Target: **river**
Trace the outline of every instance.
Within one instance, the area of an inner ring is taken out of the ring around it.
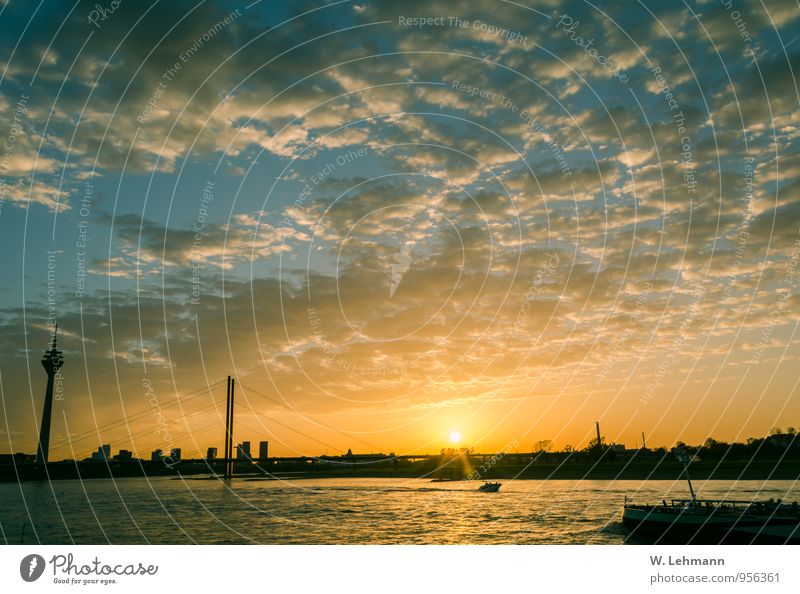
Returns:
[[[474,482],[433,483],[426,479],[366,478],[337,478],[298,480],[200,480],[159,477],[0,484],[0,528],[5,544],[83,544],[425,544],[581,544],[624,544],[626,533],[619,521],[624,496],[641,503],[688,497],[685,481],[505,480],[499,493],[479,493]],[[795,481],[696,481],[698,497],[746,500],[780,498],[787,502],[800,499],[800,487]]]

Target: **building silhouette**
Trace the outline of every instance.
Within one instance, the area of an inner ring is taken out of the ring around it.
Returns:
[[[245,441],[236,446],[236,459],[242,459],[247,460],[251,459],[250,443],[249,441]]]
[[[163,450],[161,449],[157,449],[151,452],[151,461],[158,462],[156,461],[161,461],[161,460],[163,456]]]
[[[267,461],[268,457],[268,447],[269,445],[268,441],[260,441],[259,444],[259,455],[258,457],[260,461]]]
[[[42,463],[47,463],[49,454],[50,431],[51,423],[54,382],[55,378],[63,364],[63,354],[57,347],[57,324],[52,336],[51,346],[49,350],[45,351],[41,362],[47,374],[47,384],[43,410],[41,419],[41,423],[37,453],[37,462]]]
[[[92,453],[91,458],[92,461],[106,462],[111,459],[111,448],[110,444],[104,444],[99,447],[97,451]]]
[[[131,461],[133,458],[133,454],[131,451],[124,449],[120,449],[117,455],[113,456],[113,460],[122,461]]]
[[[217,459],[217,453],[218,449],[215,447],[209,447],[207,450],[207,454],[206,459],[210,461],[213,460]]]

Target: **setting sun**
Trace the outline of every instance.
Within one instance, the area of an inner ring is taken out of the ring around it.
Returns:
[[[460,432],[456,431],[452,431],[449,436],[449,439],[451,443],[459,443],[461,440],[461,436]]]

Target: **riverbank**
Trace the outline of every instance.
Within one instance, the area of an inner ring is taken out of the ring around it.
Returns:
[[[541,480],[677,480],[683,479],[683,467],[675,460],[666,457],[649,460],[584,462],[565,462],[546,464],[505,464],[493,466],[484,471],[479,467],[455,470],[427,462],[399,465],[381,463],[343,465],[337,468],[329,465],[254,463],[239,463],[234,477],[256,480],[269,480],[275,478],[433,478],[457,480],[472,474],[476,480],[524,479]],[[61,462],[44,465],[36,464],[24,464],[0,466],[0,482],[15,482],[109,478],[166,476],[194,478],[209,478],[222,474],[222,465],[215,462],[184,460],[168,466],[160,462],[140,461],[105,463],[100,462],[90,463]],[[729,461],[704,461],[692,463],[690,471],[692,477],[701,480],[800,480],[800,460],[785,460]]]

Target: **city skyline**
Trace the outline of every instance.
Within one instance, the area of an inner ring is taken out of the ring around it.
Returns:
[[[793,3],[717,2],[683,4],[547,2],[532,8],[508,2],[433,2],[341,2],[316,6],[205,3],[194,8],[122,3],[113,11],[43,5],[35,15],[13,2],[2,6],[2,36],[0,188],[0,381],[2,452],[36,453],[46,382],[40,361],[56,323],[65,362],[54,387],[49,459],[70,459],[109,443],[141,455],[154,450],[223,451],[226,376],[237,379],[235,440],[270,441],[270,456],[354,452],[436,453],[458,432],[461,443],[486,452],[550,439],[556,448],[589,443],[599,419],[607,440],[633,446],[645,432],[648,444],[701,443],[708,437],[732,442],[800,423],[797,264],[800,257],[800,165],[797,123],[800,15]]]
[[[63,357],[57,347],[57,334],[58,328],[56,323],[51,337],[50,349],[45,351],[42,362],[48,374],[48,385],[47,389],[52,407],[53,380],[50,375],[55,377],[56,390],[58,394],[57,399],[63,398],[63,389],[59,384],[61,377],[59,371],[63,363]],[[529,450],[522,449],[531,453],[543,451],[563,452],[591,450],[593,444],[606,443],[605,436],[601,437],[599,422],[596,422],[596,437],[589,440],[588,444],[585,448],[580,445],[565,444],[561,449],[556,449],[550,439],[537,440]],[[236,444],[232,433],[230,437],[231,459],[264,460],[268,459],[269,440],[259,440],[259,455],[255,457],[251,455],[251,441],[246,439]],[[182,448],[169,445],[165,447],[158,447],[150,452],[149,460],[154,461],[169,459],[169,466],[182,459]],[[111,461],[111,444],[103,444],[88,457],[76,456],[61,461]],[[641,441],[630,448],[623,444],[612,441],[606,445],[613,448],[622,448],[625,452],[640,449],[659,450],[669,450],[671,445],[663,444],[648,448],[645,442],[645,433],[641,432]],[[464,442],[460,430],[452,430],[446,438],[450,448],[472,451],[475,449]],[[49,447],[49,425],[50,411],[47,411],[48,421],[42,421],[39,444],[39,452],[44,451],[44,457],[46,461]],[[795,441],[796,427],[789,425],[784,434],[780,427],[774,426],[769,430],[769,438],[791,436],[791,442]],[[114,460],[146,459],[142,452],[128,450],[121,448],[118,455],[113,457]],[[211,446],[206,448],[205,460],[219,460],[218,454],[219,448]],[[504,448],[495,452],[501,454],[520,452],[518,441],[513,441],[514,449]],[[68,445],[74,450],[74,443],[86,440],[86,435],[72,436]],[[130,420],[126,418],[102,426],[102,429],[118,424],[130,425]],[[328,455],[327,448],[323,454],[300,454],[300,457],[324,457]],[[199,446],[186,453],[201,453],[203,446]],[[726,443],[715,440],[713,436],[708,436],[705,442]],[[363,454],[372,454],[387,455],[385,452],[371,451]],[[161,433],[163,424],[161,420],[155,432]],[[55,361],[54,369],[50,371],[48,365],[51,360]],[[352,448],[348,447],[345,456],[353,455]],[[420,452],[415,448],[414,452],[430,456],[431,452]],[[747,443],[758,438],[751,436],[746,439]],[[323,443],[310,436],[304,436],[318,443]],[[200,455],[186,458],[201,459]],[[231,385],[231,377],[228,377],[229,390]],[[388,456],[396,455],[393,450]],[[442,453],[449,448],[441,448]],[[37,454],[37,462],[42,454]],[[233,428],[233,420],[229,421]],[[224,435],[228,435],[226,427]],[[360,443],[368,443],[359,439]],[[228,441],[227,436],[223,441]],[[49,404],[45,403],[45,409]],[[744,439],[738,443],[744,443]],[[291,426],[286,428],[292,430]]]
[[[102,444],[88,457],[60,460],[56,462],[77,462],[98,461],[102,462],[147,460],[159,462],[165,458],[169,458],[168,466],[174,466],[175,462],[186,460],[220,461],[226,458],[218,456],[218,447],[207,447],[205,456],[184,456],[183,448],[156,448],[147,454],[120,448],[114,455],[113,444]],[[554,453],[566,454],[571,452],[580,453],[591,452],[596,446],[596,440],[592,439],[586,444],[574,447],[570,444],[565,445],[563,449],[554,449],[547,439],[535,442],[531,448],[525,449],[502,450],[498,452],[477,452],[466,444],[451,439],[448,447],[444,447],[438,452],[417,452],[418,456],[430,456],[445,455],[449,452],[464,453],[471,455],[492,455]],[[353,451],[351,447],[344,453],[333,455],[327,453],[292,456],[271,456],[267,454],[269,441],[259,441],[259,454],[255,455],[250,451],[251,441],[245,440],[235,445],[235,454],[229,459],[256,462],[277,458],[316,459],[326,459],[380,456],[390,460],[397,455],[393,452],[379,452]],[[710,437],[702,444],[678,444],[691,448],[704,449],[710,444],[716,446],[749,445],[754,441],[763,440],[787,448],[800,444],[795,427],[790,426],[784,431],[778,427],[773,427],[767,436],[749,437],[742,441],[729,444]],[[629,453],[643,450],[668,454],[680,446],[669,447],[664,445],[649,446],[638,443],[630,447],[625,444],[612,442],[607,444],[603,435],[602,445],[611,451]],[[14,455],[22,455],[30,460],[35,456],[21,452]]]

